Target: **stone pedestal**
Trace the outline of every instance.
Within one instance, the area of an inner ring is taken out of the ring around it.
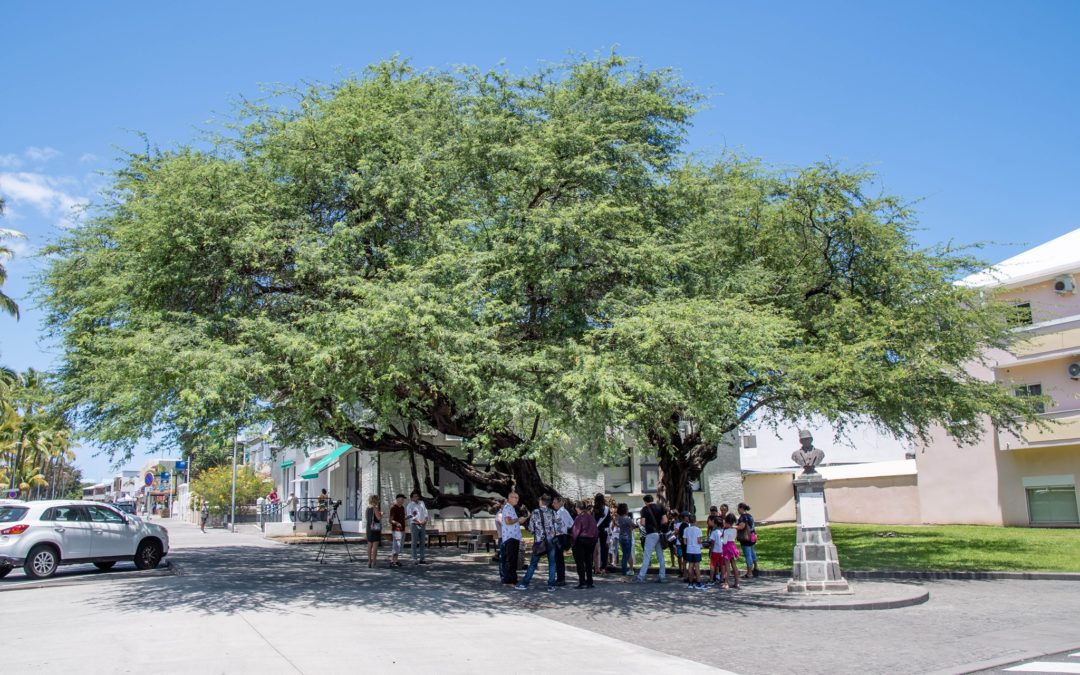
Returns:
[[[789,593],[812,594],[848,594],[852,592],[848,583],[842,574],[836,549],[833,543],[827,517],[824,494],[825,480],[818,474],[803,474],[798,475],[794,482],[796,497],[797,523],[797,534],[793,557],[792,578],[788,581],[787,589]]]

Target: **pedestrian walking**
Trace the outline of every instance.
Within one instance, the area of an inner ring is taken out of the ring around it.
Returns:
[[[419,492],[414,490],[410,496],[410,501],[406,508],[406,517],[410,525],[411,545],[411,553],[413,564],[426,564],[426,532],[425,527],[428,517],[428,512]]]
[[[202,503],[200,510],[200,528],[203,533],[207,532],[206,531],[206,527],[209,517],[209,510],[208,503],[204,500]]]
[[[571,532],[572,551],[575,559],[578,581],[577,589],[593,588],[593,572],[594,552],[596,548],[598,536],[597,522],[587,501],[582,501]]]
[[[505,552],[505,543],[503,537],[502,528],[503,524],[500,516],[502,508],[507,501],[501,498],[497,500],[494,516],[496,535],[496,561],[500,578],[500,583],[505,583],[505,579],[503,569],[503,564]]]
[[[526,590],[537,568],[541,558],[547,558],[548,566],[548,590],[553,592],[556,588],[556,559],[558,528],[557,522],[561,526],[561,520],[557,521],[554,511],[550,508],[551,498],[547,495],[542,495],[539,500],[539,507],[530,514],[527,528],[534,534],[534,541],[529,564],[524,577],[520,583],[515,586],[516,590]]]
[[[658,505],[654,504],[652,495],[646,495],[642,498],[645,504],[642,510],[641,520],[645,531],[643,559],[637,578],[639,582],[644,582],[649,567],[651,563],[651,558],[654,552],[658,562],[659,573],[658,584],[666,581],[665,561],[661,538],[666,527],[668,519],[664,509]]]
[[[377,567],[377,556],[382,534],[382,513],[380,507],[380,500],[378,495],[371,495],[368,500],[368,506],[365,511],[365,525],[367,542],[368,564],[369,569]]]
[[[392,538],[391,542],[392,546],[392,555],[391,566],[396,567],[401,567],[400,556],[403,546],[404,533],[407,521],[405,509],[405,495],[400,493],[395,496],[395,504],[391,506],[389,514]]]
[[[507,497],[507,501],[499,515],[502,520],[502,534],[504,539],[503,572],[502,577],[505,584],[517,586],[518,575],[520,548],[522,539],[521,526],[527,519],[518,515],[517,508],[520,497],[516,492],[511,491]]]

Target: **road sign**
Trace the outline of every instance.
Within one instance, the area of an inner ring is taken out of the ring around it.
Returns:
[[[169,481],[170,477],[171,474],[167,471],[160,473],[160,480],[164,483]]]
[[[148,471],[144,477],[144,485],[148,486],[152,485],[154,481],[154,474]]]
[[[176,462],[175,466],[175,470],[179,471],[183,471],[187,469],[187,461],[185,460]]]
[[[21,491],[17,490],[8,490],[7,493],[7,497],[11,499],[17,499]]]

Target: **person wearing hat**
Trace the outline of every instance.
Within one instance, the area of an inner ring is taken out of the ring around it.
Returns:
[[[811,432],[805,429],[799,431],[800,448],[793,452],[791,457],[793,462],[797,465],[803,467],[803,474],[816,474],[816,466],[822,462],[824,458],[824,452],[813,445],[813,438]]]

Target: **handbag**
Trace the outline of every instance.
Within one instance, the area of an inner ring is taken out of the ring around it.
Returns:
[[[757,543],[758,537],[755,530],[751,530],[747,540],[749,545],[753,546]]]
[[[371,532],[381,532],[381,521],[375,520],[374,511],[373,508],[370,512],[370,518],[368,528]]]

